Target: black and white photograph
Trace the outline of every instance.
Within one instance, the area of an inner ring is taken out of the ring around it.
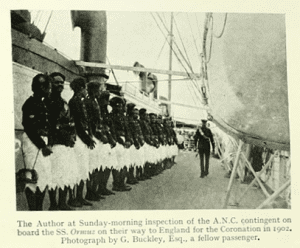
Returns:
[[[12,49],[16,146],[16,174],[17,210],[48,211],[80,210],[215,209],[291,208],[290,148],[287,82],[286,43],[285,18],[284,14],[151,12],[72,11],[11,10]]]
[[[90,3],[85,5],[62,0],[62,5],[14,4],[3,11],[7,20],[5,27],[6,53],[10,56],[5,66],[10,77],[5,80],[11,87],[3,95],[11,101],[3,104],[3,124],[9,123],[9,129],[12,137],[8,143],[4,137],[4,159],[3,172],[4,184],[3,188],[4,200],[12,208],[3,213],[12,219],[6,227],[13,241],[11,247],[17,247],[24,243],[25,247],[99,246],[150,247],[159,245],[173,247],[209,246],[213,247],[226,246],[264,247],[268,244],[288,244],[292,247],[297,247],[296,232],[297,220],[293,214],[298,207],[299,192],[297,176],[297,130],[295,102],[297,80],[293,77],[297,72],[295,59],[298,49],[295,37],[297,4],[268,6],[265,2],[260,6],[248,5],[240,10],[236,5],[232,10],[228,7],[210,8],[203,3],[190,0],[187,4],[175,3],[167,8],[167,3],[151,6],[151,2],[126,4]]]

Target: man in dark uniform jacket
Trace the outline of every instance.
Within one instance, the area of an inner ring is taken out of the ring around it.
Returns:
[[[106,145],[109,141],[102,131],[102,120],[100,111],[100,107],[98,103],[98,99],[100,94],[99,90],[100,88],[100,82],[92,81],[87,84],[88,95],[85,99],[85,104],[87,112],[89,128],[89,133],[91,137],[93,137]],[[99,201],[100,199],[104,199],[98,192],[97,190],[100,183],[99,179],[101,178],[103,172],[101,167],[101,170],[97,168],[97,165],[93,165],[94,168],[93,171],[90,171],[90,178],[87,182],[87,190],[86,199],[90,201]],[[99,167],[102,166],[101,161],[99,161]],[[98,153],[98,149],[96,152]]]
[[[49,156],[52,152],[51,146],[49,144],[51,140],[51,128],[49,120],[49,104],[48,97],[50,93],[51,89],[51,79],[49,76],[42,74],[38,74],[33,78],[32,82],[32,86],[33,96],[29,97],[26,101],[22,107],[23,116],[22,122],[24,129],[25,134],[27,135],[29,139],[36,148],[37,150],[42,152],[41,160],[41,166],[49,166],[49,163],[44,165],[43,162],[43,158]],[[28,187],[25,188],[25,194],[27,199],[29,210],[37,210],[41,211],[43,208],[43,202],[45,194],[45,188],[40,189],[38,181],[35,191]],[[38,151],[38,155],[34,155],[33,161],[31,161],[34,167],[35,165],[36,158],[40,155]],[[48,138],[48,143],[43,139],[43,137]],[[44,175],[51,177],[50,172],[49,175]],[[39,173],[37,168],[36,167],[37,173]],[[24,155],[26,156],[26,152]]]
[[[67,147],[74,147],[76,135],[75,132],[75,125],[73,120],[70,114],[70,110],[66,101],[62,98],[61,94],[64,88],[65,76],[58,72],[50,73],[50,77],[53,79],[52,84],[52,91],[50,97],[49,111],[50,115],[49,119],[51,123],[52,131],[52,137],[51,144],[52,146],[59,145],[63,145]],[[67,193],[69,188],[66,184],[63,188],[59,188],[59,201],[57,206],[56,199],[56,189],[49,189],[50,206],[49,210],[72,210],[66,203]],[[64,172],[63,168],[58,168],[54,165],[55,169],[60,169]],[[71,190],[68,191],[72,192]]]
[[[137,143],[139,147],[139,149],[144,149],[145,140],[143,134],[140,121],[138,118],[139,118],[139,111],[137,108],[133,108],[135,107],[135,104],[133,104],[132,111],[131,110],[128,114],[129,118],[129,123],[132,134],[134,141],[134,143]],[[145,180],[146,179],[151,179],[143,173],[144,163],[143,165],[139,165],[136,169],[137,173],[137,179],[141,181]],[[145,157],[144,153],[142,153],[142,156]],[[138,150],[137,146],[136,147]]]
[[[128,125],[132,138],[133,142],[134,147],[135,145],[136,150],[139,150],[141,146],[138,133],[138,129],[140,128],[137,122],[134,117],[134,109],[136,105],[133,103],[129,103],[127,104],[126,113],[126,117]],[[134,172],[135,164],[131,164],[128,172],[127,179],[126,183],[129,184],[133,185],[138,183],[138,179],[141,180],[141,178],[138,178],[138,174],[139,168],[140,167],[136,166],[136,172],[137,178],[134,177]],[[134,163],[133,160],[132,163]]]
[[[174,142],[176,145],[176,149],[178,149],[178,144],[177,136],[175,131],[174,128],[174,122],[172,121],[172,117],[170,117],[170,127],[172,135]],[[173,164],[176,164],[175,159],[176,156],[174,155],[172,159],[173,160]],[[178,150],[177,151],[176,153],[178,153]]]
[[[157,152],[161,152],[158,150],[162,148],[160,146],[164,145],[162,134],[162,131],[160,126],[157,122],[157,116],[155,113],[151,113],[149,114],[150,118],[150,125],[153,133],[153,137],[155,142],[157,145]],[[154,171],[154,175],[156,175],[160,174],[163,170],[161,161],[159,162],[158,162],[154,165],[155,169]],[[162,158],[160,157],[160,159],[164,159]]]
[[[212,133],[210,129],[206,126],[207,120],[202,120],[202,127],[198,130],[197,131],[194,137],[195,146],[196,148],[198,144],[198,149],[200,157],[200,161],[201,173],[200,177],[202,178],[208,175],[209,173],[209,169],[210,149],[210,144],[211,142],[213,154],[214,153],[215,145]],[[204,158],[205,160],[205,165],[204,162]]]
[[[167,147],[167,148],[170,151],[172,145],[174,145],[173,135],[172,132],[170,123],[170,119],[169,117],[165,117],[163,120],[163,128],[165,136]],[[167,159],[166,157],[166,168],[169,169],[173,166],[172,161],[172,159],[168,157]]]
[[[125,118],[124,113],[126,108],[124,106],[125,104],[123,99],[119,97],[115,97],[110,100],[110,104],[112,108],[113,108],[111,113],[110,114],[111,120],[112,120],[110,129],[113,136],[116,141],[126,149],[127,149],[132,145],[132,141],[128,126],[127,120],[125,120]],[[126,186],[124,182],[126,177],[127,171],[127,170],[126,166],[123,166],[119,171],[115,169],[114,169],[112,173],[113,175],[113,190],[116,191],[127,191],[131,190],[131,187]]]
[[[73,97],[70,99],[69,103],[70,111],[75,123],[75,127],[76,133],[81,140],[86,146],[89,149],[94,149],[95,145],[94,141],[90,135],[87,112],[84,100],[87,94],[86,89],[86,83],[85,79],[81,78],[76,78],[71,82],[70,86],[74,93]],[[82,205],[86,205],[91,206],[92,204],[85,200],[83,196],[84,183],[84,179],[80,181],[80,182],[77,188],[77,193],[76,200],[80,202]]]
[[[147,113],[146,114],[147,110],[144,108],[143,108],[139,110],[139,114],[140,118],[139,121],[140,125],[143,135],[145,142],[150,146],[154,146],[154,142],[152,140],[152,130],[149,123],[149,117]],[[151,169],[152,171],[151,165],[149,161],[146,161],[144,169],[144,175],[147,179],[151,179]]]
[[[102,121],[102,131],[103,135],[105,135],[112,149],[116,146],[116,142],[111,132],[110,128],[112,121],[107,108],[109,104],[110,91],[101,91],[98,98],[98,102],[100,106],[101,117]],[[99,174],[100,178],[99,180],[100,182],[98,189],[98,194],[105,195],[114,195],[115,193],[107,189],[107,185],[111,171],[111,168],[106,167],[103,172]]]
[[[157,115],[157,119],[156,126],[157,124],[157,129],[159,132],[158,136],[160,141],[160,143],[164,150],[162,161],[160,165],[162,170],[166,169],[167,160],[166,156],[167,142],[167,134],[165,132],[163,124],[162,115],[158,114],[160,115]]]

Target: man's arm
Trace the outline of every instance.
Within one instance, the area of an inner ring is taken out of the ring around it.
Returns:
[[[213,152],[214,154],[215,148],[215,144],[212,132],[211,131],[212,130],[208,130],[210,131],[210,137],[209,136],[210,140],[210,141],[212,145]]]

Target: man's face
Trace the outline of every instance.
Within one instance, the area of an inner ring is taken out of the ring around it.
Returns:
[[[39,91],[42,97],[48,97],[50,95],[52,87],[51,83],[46,82],[46,79],[43,77],[42,76],[39,80],[40,84],[40,89]]]
[[[134,110],[133,113],[133,117],[136,121],[138,119],[139,115],[139,114],[138,110]]]
[[[106,91],[106,87],[107,89],[106,84],[106,80],[103,78],[101,78],[100,83],[100,89],[99,87],[100,92],[105,91]]]
[[[156,117],[153,115],[151,115],[150,118],[151,123],[155,123],[156,121]]]
[[[120,104],[118,104],[114,106],[113,109],[118,113],[122,113],[123,111],[123,106]]]
[[[64,82],[63,78],[59,76],[55,76],[53,79],[52,86],[52,91],[54,92],[61,93],[63,91],[64,87]]]

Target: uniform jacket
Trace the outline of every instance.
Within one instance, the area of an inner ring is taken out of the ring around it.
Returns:
[[[50,146],[51,145],[60,144],[68,146],[74,146],[76,134],[75,131],[75,124],[72,117],[71,116],[69,107],[66,101],[60,96],[54,97],[56,96],[51,96],[49,100],[49,118],[51,125],[52,137]]]
[[[80,97],[75,95],[70,99],[69,104],[71,115],[75,123],[75,127],[76,133],[83,142],[88,145],[91,141],[92,139],[90,135],[91,131],[89,129],[88,117],[84,99],[86,98]]]
[[[133,116],[129,116],[127,117],[128,121],[128,124],[133,140],[135,147],[138,148],[144,145],[144,138],[142,130],[140,125],[140,121],[133,118]]]
[[[22,107],[23,116],[22,117],[22,124],[26,133],[31,141],[34,143],[37,148],[42,149],[47,145],[41,137],[42,136],[48,137],[48,143],[51,139],[51,125],[49,121],[49,99],[45,98],[42,99],[32,96],[27,99]]]
[[[140,125],[145,141],[148,145],[154,145],[153,138],[153,133],[149,123],[145,120],[144,119],[140,119],[139,121]]]
[[[110,128],[115,140],[119,143],[123,145],[126,143],[124,142],[128,142],[131,144],[133,143],[131,135],[131,133],[128,126],[128,122],[125,117],[123,113],[120,113],[116,112],[113,110],[110,114],[111,124]],[[123,141],[123,136],[126,139],[124,140]]]
[[[212,145],[213,150],[215,147],[214,141],[212,133],[210,129],[205,127],[205,128],[202,127],[200,131],[201,132],[196,132],[195,137],[194,135],[195,148],[198,144],[198,148],[201,149],[210,149],[210,142]]]

